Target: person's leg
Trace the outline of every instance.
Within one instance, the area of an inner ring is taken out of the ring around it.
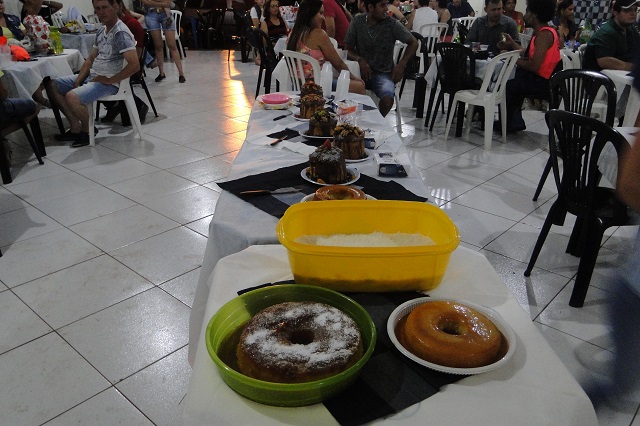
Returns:
[[[145,17],[145,21],[146,27],[150,34],[152,39],[156,55],[155,56],[159,71],[159,74],[155,81],[158,82],[165,78],[164,69],[164,56],[163,49],[164,47],[161,34],[162,20],[165,16],[155,11],[149,10]]]
[[[394,104],[395,94],[395,85],[391,79],[390,74],[377,73],[373,73],[368,83],[370,88],[379,99],[379,109],[382,116],[385,117],[389,112]]]
[[[23,119],[29,117],[36,113],[37,109],[36,103],[32,100],[28,99],[8,98],[0,101],[0,111],[2,114],[0,120],[4,119],[8,120]]]
[[[79,118],[75,116],[73,111],[68,104],[66,100],[66,94],[71,91],[74,87],[76,76],[71,76],[63,77],[52,80],[52,88],[51,92],[53,96],[53,101],[67,119],[69,122],[70,128],[68,133],[78,134],[81,130],[81,126]],[[60,140],[66,140],[68,139],[58,138]]]
[[[184,82],[184,74],[183,70],[179,51],[178,51],[175,37],[176,35],[176,31],[168,30],[165,33],[165,39],[169,49],[171,58],[174,62],[178,70],[179,74],[182,78],[178,81]]]
[[[111,85],[107,85],[100,83],[90,81],[81,86],[70,91],[65,96],[65,100],[74,115],[79,121],[80,132],[70,131],[75,135],[73,147],[77,147],[84,146],[89,144],[89,115],[87,105],[97,100],[106,96],[116,94],[119,90],[117,86]],[[91,80],[94,76],[90,76],[87,80]]]

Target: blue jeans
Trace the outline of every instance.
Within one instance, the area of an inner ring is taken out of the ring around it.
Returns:
[[[176,30],[176,26],[175,22],[172,22],[171,25],[166,25],[167,16],[164,10],[157,12],[156,9],[149,9],[145,16],[145,23],[148,31],[159,30]]]
[[[74,84],[76,79],[75,75],[53,79],[59,93],[63,96],[72,91],[78,96],[82,104],[86,105],[106,96],[116,94],[120,87],[113,85],[108,85],[90,81],[97,75],[93,74],[90,74],[80,87],[74,88]]]
[[[381,99],[384,97],[388,97],[395,98],[395,83],[392,81],[390,73],[372,73],[370,80],[366,82],[366,88],[373,91],[376,96]]]

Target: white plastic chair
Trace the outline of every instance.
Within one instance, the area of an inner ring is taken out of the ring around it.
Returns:
[[[182,58],[186,57],[185,51],[181,42],[180,33],[180,28],[182,15],[182,11],[171,10],[171,16],[175,25],[176,30],[175,31],[175,38],[179,53]],[[168,46],[165,39],[164,30],[162,33],[162,39],[164,43],[165,49],[165,58],[169,58],[170,54]]]
[[[477,18],[478,17],[464,17],[460,18],[453,18],[453,26],[454,24],[453,33],[453,38],[451,39],[455,40],[456,37],[459,33],[459,26],[461,25],[465,27],[467,34],[470,29],[473,23]]]
[[[134,129],[137,133],[140,140],[142,141],[143,139],[141,124],[129,79],[128,78],[121,81],[118,93],[100,98],[99,102],[116,101],[124,101],[130,118],[131,123],[133,123]],[[95,135],[93,130],[95,125],[95,102],[87,105],[89,116],[89,129],[90,145],[95,147]]]
[[[484,146],[486,150],[491,148],[493,128],[493,123],[496,107],[499,106],[500,110],[502,129],[502,142],[506,144],[506,119],[507,115],[506,106],[506,83],[509,78],[521,51],[520,50],[503,53],[493,58],[489,63],[486,70],[481,87],[477,90],[462,90],[455,93],[452,109],[454,109],[458,102],[462,102],[469,105],[466,118],[466,138],[469,134],[475,105],[484,107],[485,125],[485,131]],[[446,141],[455,114],[451,113],[448,119],[444,137]],[[495,70],[498,65],[501,66],[499,70]]]
[[[428,58],[430,59],[435,57],[435,47],[436,43],[444,41],[448,27],[447,23],[432,23],[430,24],[425,24],[420,27],[418,32],[423,36],[423,40],[421,40],[421,45],[417,51],[416,55],[420,58],[420,66],[419,73],[424,74],[426,68],[428,68],[425,62],[424,53],[426,53]]]
[[[99,24],[100,22],[99,18],[95,14],[91,14],[86,17],[87,18],[87,22],[90,23]]]
[[[522,48],[526,50],[532,38],[532,35],[524,33],[520,33],[519,36],[519,41]]]
[[[321,68],[317,60],[306,54],[285,49],[282,52],[288,71],[289,76],[292,84],[292,90],[296,91],[300,91],[302,86],[306,83],[303,66],[305,62],[311,65],[312,67],[315,82],[320,85]]]
[[[58,11],[58,12],[55,13],[51,15],[51,19],[54,26],[58,28],[63,28],[65,25],[64,21],[64,17],[62,13]]]

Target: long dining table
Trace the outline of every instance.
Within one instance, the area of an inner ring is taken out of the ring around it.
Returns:
[[[61,55],[36,56],[30,61],[13,62],[8,66],[2,68],[4,75],[2,79],[3,84],[8,92],[10,97],[25,98],[30,98],[33,94],[40,86],[45,77],[55,78],[72,74],[80,69],[84,61],[82,54],[77,49],[65,49]]]
[[[628,71],[603,69],[601,72],[609,77],[614,83],[619,97],[627,90],[629,90],[629,95],[626,104],[622,126],[627,127],[635,126],[636,120],[640,111],[640,94],[633,86],[633,78]]]
[[[453,380],[428,398],[373,421],[373,424],[421,425],[430,422],[435,424],[552,425],[597,425],[595,412],[587,396],[483,255],[460,246],[452,254],[448,268],[441,285],[429,292],[430,296],[460,299],[489,307],[501,315],[516,334],[514,354],[507,364],[496,370]],[[275,229],[279,219],[226,190],[221,195],[209,228],[209,236],[190,318],[189,360],[193,368],[188,392],[183,401],[183,423],[187,425],[290,424],[329,425],[338,423],[324,404],[293,408],[272,407],[250,401],[232,391],[223,381],[207,351],[205,334],[208,321],[222,305],[236,296],[238,291],[261,285],[293,279],[285,248],[278,244]],[[295,138],[270,146],[278,130],[295,128],[299,124],[291,115],[279,120],[274,119],[294,111],[267,111],[256,101],[249,120],[246,139],[232,165],[228,181],[236,182],[248,179],[258,183],[265,172],[282,171],[305,162],[310,148]],[[369,97],[350,94],[352,100],[368,107],[357,124],[375,135],[377,151],[394,152],[407,171],[408,177],[392,179],[377,176],[377,168],[372,160],[348,164],[359,172],[363,181],[366,176],[388,182],[397,182],[417,196],[427,197],[427,188],[402,147],[402,141],[381,116]],[[278,195],[284,203],[300,202],[303,194]]]
[[[86,32],[84,33],[61,33],[61,40],[62,44],[65,49],[75,49],[79,51],[85,59],[92,50],[96,40],[96,32]]]

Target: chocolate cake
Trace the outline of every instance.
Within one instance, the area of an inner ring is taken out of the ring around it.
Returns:
[[[337,121],[336,119],[332,117],[330,113],[323,109],[314,112],[309,122],[309,129],[306,135],[313,136],[324,136],[326,137],[333,136]]]
[[[314,152],[309,155],[309,163],[308,174],[311,179],[319,183],[334,184],[338,184],[347,182],[349,178],[346,168],[344,156],[340,149],[332,146],[328,139],[323,145],[317,148]]]
[[[321,96],[323,96],[323,91],[322,87],[318,85],[315,82],[311,81],[307,81],[301,88],[301,97],[305,96],[309,94],[315,94]]]
[[[343,151],[345,158],[349,160],[358,160],[366,157],[364,138],[364,132],[359,128],[349,124],[342,124],[335,127],[334,132],[334,145]]]
[[[325,101],[323,97],[315,94],[304,95],[300,100],[300,117],[306,119],[310,119],[315,111],[320,110],[324,108]]]

